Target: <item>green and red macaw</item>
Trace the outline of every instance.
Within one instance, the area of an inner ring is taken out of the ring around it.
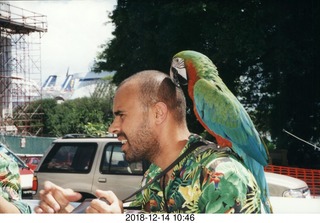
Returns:
[[[198,52],[189,50],[177,53],[173,58],[170,71],[170,75],[174,82],[179,85],[187,84],[188,95],[193,102],[193,106],[194,112],[198,120],[207,131],[215,137],[219,146],[232,148],[243,160],[247,167],[253,174],[261,191],[261,199],[266,213],[273,213],[269,199],[269,191],[264,172],[264,168],[268,163],[268,153],[250,117],[242,105],[220,78],[216,67],[208,57]]]

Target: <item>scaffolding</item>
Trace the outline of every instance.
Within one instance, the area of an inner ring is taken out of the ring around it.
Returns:
[[[31,102],[41,98],[41,37],[47,30],[47,17],[43,15],[28,10],[13,6],[4,2],[0,2],[0,132],[3,134],[26,135],[39,135],[42,130],[42,116],[39,111],[40,104],[36,107],[30,106]]]

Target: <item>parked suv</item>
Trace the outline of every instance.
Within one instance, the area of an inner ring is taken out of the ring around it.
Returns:
[[[69,135],[63,138],[55,140],[52,145],[44,155],[35,171],[35,175],[38,181],[39,190],[43,188],[44,181],[48,180],[64,188],[70,188],[82,194],[84,199],[94,197],[95,189],[110,190],[115,192],[120,199],[124,199],[139,188],[142,176],[148,165],[143,162],[128,163],[125,159],[124,155],[121,149],[122,144],[115,137],[99,138],[83,138],[78,135]],[[266,177],[269,187],[271,196],[286,197],[310,197],[310,191],[306,183],[299,179],[283,175],[266,172]],[[38,198],[37,194],[34,198]]]
[[[124,154],[121,150],[122,143],[115,137],[98,138],[82,137],[82,135],[68,135],[63,138],[55,140],[44,155],[35,171],[35,176],[38,181],[38,191],[43,188],[44,181],[48,180],[64,188],[70,188],[82,194],[82,199],[94,197],[96,189],[111,190],[115,192],[120,199],[124,199],[140,187],[140,183],[144,172],[146,168],[143,162],[128,163],[125,159]],[[33,197],[38,198],[38,193]]]

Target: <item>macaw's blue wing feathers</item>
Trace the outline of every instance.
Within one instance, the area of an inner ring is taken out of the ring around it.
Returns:
[[[252,122],[247,113],[238,101],[234,97],[229,90],[225,89],[221,91],[214,87],[213,88],[214,83],[204,79],[199,79],[194,86],[194,100],[196,111],[205,124],[207,128],[224,138],[230,141],[233,145],[237,144],[239,148],[237,153],[245,154],[251,157],[264,166],[268,164],[268,157],[266,151]]]

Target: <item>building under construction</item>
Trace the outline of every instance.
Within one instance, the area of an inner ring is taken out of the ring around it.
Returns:
[[[4,2],[0,2],[0,130],[1,134],[32,135],[40,135],[42,128],[41,114],[39,112],[39,107],[31,107],[30,102],[41,98],[41,90],[39,86],[41,86],[41,38],[47,30],[47,20],[46,16],[41,14],[17,7]]]

